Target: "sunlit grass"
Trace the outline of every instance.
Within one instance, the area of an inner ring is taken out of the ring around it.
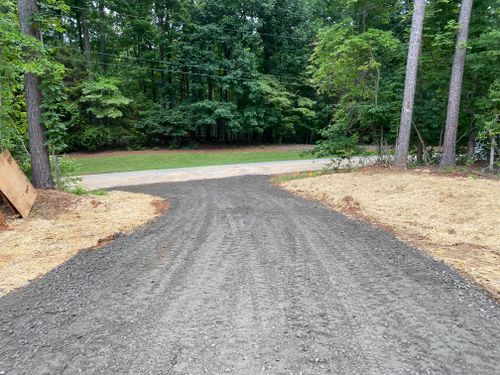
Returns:
[[[313,156],[300,150],[279,150],[275,151],[233,151],[227,152],[207,151],[168,153],[153,153],[122,155],[85,156],[72,159],[80,165],[74,174],[91,174],[132,171],[162,169],[218,165],[291,160],[298,160],[313,159]]]

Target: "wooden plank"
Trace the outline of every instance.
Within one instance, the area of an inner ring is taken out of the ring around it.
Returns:
[[[8,150],[4,150],[4,152],[0,154],[0,191],[8,202],[23,218],[27,217],[34,203],[37,196],[37,192],[19,167]]]

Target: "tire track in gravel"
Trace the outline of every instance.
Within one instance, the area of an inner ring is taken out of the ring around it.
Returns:
[[[127,189],[159,195],[171,200],[171,207],[166,215],[142,230],[128,236],[121,236],[113,243],[97,251],[83,252],[55,270],[24,288],[0,299],[0,373],[11,374],[305,374],[496,374],[500,364],[500,307],[475,286],[470,284],[450,269],[367,224],[351,220],[317,203],[304,200],[272,186],[266,177],[251,177],[133,187]]]

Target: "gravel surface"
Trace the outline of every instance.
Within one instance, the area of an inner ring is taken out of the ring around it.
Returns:
[[[263,162],[257,163],[228,164],[224,165],[166,169],[111,173],[84,175],[80,177],[84,186],[89,189],[113,188],[149,184],[179,182],[225,178],[249,175],[274,175],[279,174],[321,170],[330,164],[332,159],[325,158],[321,159]],[[355,158],[356,163],[359,158]]]
[[[167,197],[172,205],[167,214],[143,230],[117,239],[113,244],[96,251],[85,251],[30,285],[0,299],[0,374],[388,374],[498,374],[500,366],[500,306],[452,270],[400,242],[388,234],[367,224],[351,220],[315,202],[304,200],[272,186],[266,177],[247,177],[134,187],[127,189]]]

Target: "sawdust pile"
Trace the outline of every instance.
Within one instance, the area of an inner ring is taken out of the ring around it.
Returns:
[[[26,220],[10,218],[6,221],[8,227],[0,232],[0,296],[22,286],[37,277],[46,273],[67,260],[83,249],[93,247],[101,247],[108,243],[120,233],[128,233],[158,216],[167,209],[167,203],[155,197],[143,194],[114,191],[104,196],[78,196],[56,191],[40,191],[32,212]]]
[[[422,171],[410,172],[396,172],[388,170],[377,170],[327,175],[290,181],[282,184],[286,189],[311,199],[319,200],[351,216],[363,219],[379,225],[392,232],[398,237],[426,251],[436,258],[450,264],[476,281],[496,297],[500,299],[500,181],[491,179],[449,176]]]

